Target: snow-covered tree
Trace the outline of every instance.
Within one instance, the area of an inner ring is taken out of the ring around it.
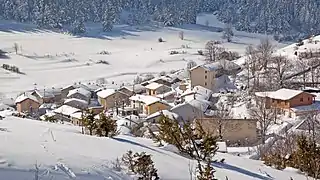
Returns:
[[[222,38],[225,39],[227,39],[228,42],[231,42],[232,38],[234,35],[232,28],[232,25],[231,24],[227,24],[225,28],[224,29]]]

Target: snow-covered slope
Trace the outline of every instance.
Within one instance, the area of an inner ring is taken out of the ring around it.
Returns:
[[[193,162],[170,151],[154,146],[151,140],[120,135],[112,139],[108,138],[102,138],[80,134],[80,129],[75,126],[54,124],[12,117],[8,117],[0,122],[0,180],[6,180],[10,179],[19,180],[33,180],[35,175],[35,164],[39,165],[41,179],[48,180],[52,178],[57,179],[102,180],[102,179],[125,180],[130,178],[123,173],[115,172],[110,166],[110,161],[114,161],[117,157],[121,157],[126,151],[131,150],[137,152],[144,151],[151,154],[157,168],[162,179],[181,180],[189,179],[189,164],[193,164]],[[216,175],[219,179],[225,179],[226,175],[229,179],[245,180],[254,179],[266,180],[273,179],[284,180],[293,177],[293,179],[303,179],[304,177],[296,173],[276,170],[266,166],[259,161],[255,161],[226,154],[216,154],[217,159],[225,158],[225,163],[215,163]]]
[[[13,73],[0,68],[0,93],[6,94],[11,93],[15,93],[36,87],[41,89],[45,87],[50,88],[53,86],[57,87],[80,81],[93,80],[100,78],[105,78],[109,81],[122,82],[132,82],[133,77],[137,74],[142,73],[155,73],[177,69],[185,68],[187,61],[194,60],[199,64],[203,63],[203,57],[197,55],[197,51],[204,48],[206,41],[213,40],[226,41],[221,39],[222,34],[221,30],[223,23],[218,22],[215,16],[206,14],[198,17],[199,24],[195,25],[188,25],[178,28],[169,27],[165,28],[153,25],[140,27],[118,26],[110,33],[101,33],[101,28],[91,24],[87,26],[88,33],[78,37],[46,30],[40,30],[31,25],[22,24],[5,21],[0,22],[0,48],[10,52],[7,59],[0,59],[0,64],[7,64],[16,66],[26,75]],[[232,43],[226,42],[222,45],[230,50],[243,54],[247,45],[252,44],[258,44],[260,39],[265,35],[240,32],[236,32]],[[168,55],[171,50],[175,50],[181,52],[185,50],[186,54]],[[185,40],[180,40],[178,34],[180,31],[184,31]],[[16,42],[19,48],[18,54],[15,54],[13,47]],[[159,44],[158,40],[161,36],[165,42]],[[206,20],[209,20],[209,27],[203,25]],[[99,54],[104,51],[111,53],[109,54]],[[182,49],[182,45],[189,47]],[[99,62],[106,62],[109,64],[99,63]]]

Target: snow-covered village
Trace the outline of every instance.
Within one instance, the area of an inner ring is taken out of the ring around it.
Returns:
[[[192,0],[156,3],[149,0],[118,1],[112,0],[88,2],[81,0],[55,2],[19,0],[12,4],[13,0],[2,0],[0,7],[0,180],[159,180],[320,180],[320,36],[317,27],[317,11],[297,6],[315,18],[311,23],[304,13],[286,22],[281,9],[286,2],[276,2],[264,5],[260,0],[257,8],[244,6],[255,2],[238,2],[234,7],[223,1],[205,0],[196,1]],[[256,11],[267,12],[266,20],[253,16]],[[188,5],[192,6],[184,12],[175,11]],[[242,14],[245,7],[253,13]],[[280,15],[272,20],[271,15],[276,13]],[[307,26],[300,27],[297,19]],[[242,12],[231,12],[238,7]],[[258,9],[262,6],[271,10]],[[233,21],[226,20],[234,15]],[[267,21],[266,26],[261,21]],[[278,22],[279,17],[284,18]]]

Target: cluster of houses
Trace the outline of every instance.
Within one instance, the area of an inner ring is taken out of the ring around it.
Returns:
[[[217,129],[223,127],[223,140],[233,143],[245,142],[249,144],[253,144],[257,142],[259,137],[257,127],[257,120],[244,118],[245,119],[226,119],[222,121],[215,116],[215,105],[219,97],[219,92],[224,91],[232,92],[233,86],[228,76],[234,75],[240,72],[241,68],[235,64],[229,61],[225,61],[197,66],[189,70],[189,78],[181,78],[171,75],[160,76],[145,82],[129,86],[115,87],[86,83],[74,84],[58,89],[34,90],[30,92],[25,92],[16,98],[15,104],[18,112],[28,114],[43,120],[49,117],[79,125],[84,110],[91,109],[97,116],[101,113],[105,113],[122,123],[121,126],[129,127],[140,122],[151,124],[155,123],[164,115],[172,119],[179,121],[186,121],[201,120],[205,125],[206,130],[216,134],[218,133]],[[307,107],[312,106],[316,103],[314,96],[308,92],[284,89],[273,92],[265,92],[255,93],[258,98],[265,98],[267,104],[266,107],[276,107],[284,111],[289,117],[298,116],[303,113],[307,113]]]

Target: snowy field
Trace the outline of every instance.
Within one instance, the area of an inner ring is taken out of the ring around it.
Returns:
[[[113,171],[109,163],[122,156],[128,149],[137,152],[144,151],[151,154],[159,171],[161,179],[170,180],[185,180],[190,179],[189,172],[189,164],[194,167],[193,162],[163,148],[156,147],[151,140],[121,135],[112,139],[108,138],[101,138],[80,134],[80,129],[74,126],[54,124],[12,117],[8,117],[0,122],[0,180],[34,180],[35,172],[35,164],[39,164],[39,175],[41,175],[41,180],[57,179],[58,180],[68,179],[89,180],[121,180],[132,179],[123,173]],[[261,161],[256,161],[248,159],[244,157],[239,157],[226,154],[216,154],[217,159],[225,158],[225,163],[214,163],[217,179],[223,179],[227,176],[231,180],[270,180],[275,179],[280,180],[284,180],[292,178],[302,180],[306,178],[304,176],[292,171],[279,171],[263,165]]]
[[[197,51],[204,48],[206,42],[210,40],[215,40],[224,41],[223,46],[228,49],[243,54],[247,46],[251,44],[258,44],[260,40],[265,35],[240,32],[236,32],[232,42],[228,43],[221,39],[222,34],[221,30],[224,26],[222,23],[218,22],[214,15],[199,15],[197,25],[186,25],[179,28],[167,27],[165,28],[154,25],[138,27],[118,26],[111,33],[101,33],[101,27],[93,25],[88,25],[88,33],[78,37],[63,33],[45,30],[40,30],[31,25],[22,24],[5,21],[0,22],[0,48],[10,52],[7,59],[0,59],[0,64],[16,65],[24,74],[18,74],[7,71],[1,68],[0,71],[0,97],[7,96],[15,97],[16,94],[22,91],[35,88],[35,83],[37,88],[41,88],[60,87],[72,83],[82,81],[94,81],[100,78],[105,78],[108,82],[115,81],[116,83],[131,82],[137,74],[150,73],[158,73],[162,71],[185,68],[188,61],[193,60],[199,64],[203,62],[203,57],[197,55]],[[185,51],[185,54],[169,55],[172,50],[181,51]],[[180,31],[184,31],[185,40],[180,40],[178,36]],[[16,42],[20,50],[15,54],[13,47]],[[107,51],[111,54],[107,55],[98,54],[103,51]],[[161,37],[165,42],[159,43],[157,39]],[[96,63],[100,61],[105,61],[109,64]],[[285,45],[274,43],[279,47],[283,47]],[[204,26],[207,20],[210,27]],[[182,48],[181,45],[186,45],[190,48]]]

